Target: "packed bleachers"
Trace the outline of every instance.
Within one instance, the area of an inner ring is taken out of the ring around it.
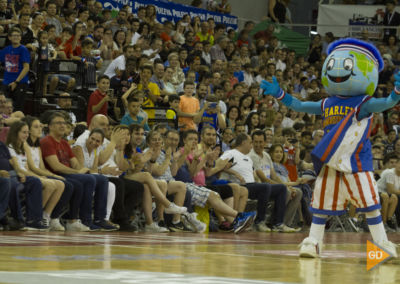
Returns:
[[[328,96],[321,82],[320,70],[326,57],[326,47],[336,38],[332,33],[314,36],[305,57],[287,48],[274,36],[274,24],[251,37],[254,23],[250,21],[237,33],[212,19],[202,22],[199,17],[184,16],[179,22],[157,22],[155,6],[140,7],[135,15],[130,13],[128,5],[118,11],[115,17],[96,0],[72,1],[17,1],[13,4],[0,0],[0,22],[4,40],[0,61],[4,64],[0,97],[0,228],[6,230],[130,231],[141,230],[152,232],[222,230],[238,233],[246,230],[254,223],[253,229],[262,232],[294,232],[307,229],[311,223],[310,203],[316,176],[310,156],[311,151],[324,134],[321,117],[297,112],[289,109],[271,96],[264,95],[259,83],[275,76],[283,90],[301,100],[318,101]],[[375,115],[371,135],[375,172],[384,203],[383,221],[388,231],[396,231],[400,216],[397,198],[400,193],[400,173],[399,110],[396,106],[389,111]],[[386,97],[393,89],[393,74],[398,70],[399,52],[397,39],[395,35],[375,43],[386,61],[374,97]],[[357,231],[363,222],[350,205],[346,218]],[[210,9],[229,13],[227,0],[219,5],[213,2]],[[333,229],[340,220],[332,219],[330,224]]]

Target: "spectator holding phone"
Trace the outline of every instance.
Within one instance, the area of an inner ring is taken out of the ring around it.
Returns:
[[[108,102],[114,102],[115,107],[116,101],[113,96],[113,93],[109,91],[110,85],[110,80],[107,75],[103,75],[97,78],[97,88],[90,96],[88,104],[87,117],[87,125],[90,125],[92,119],[94,115],[98,114],[102,114],[106,116],[108,115]]]

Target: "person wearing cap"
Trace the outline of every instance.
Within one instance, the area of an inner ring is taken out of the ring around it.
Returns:
[[[227,61],[227,59],[224,53],[224,51],[226,48],[229,41],[229,38],[225,36],[221,36],[213,47],[211,47],[210,52],[212,61],[218,60]]]
[[[395,106],[400,100],[400,73],[395,74],[395,88],[387,98],[376,98],[372,97],[377,87],[379,73],[383,68],[383,60],[377,48],[369,43],[351,38],[347,38],[333,42],[328,49],[328,56],[323,65],[321,80],[329,97],[316,102],[309,101],[305,102],[297,99],[283,91],[274,76],[272,82],[262,81],[261,86],[265,95],[272,95],[293,110],[322,116],[322,122],[325,134],[311,153],[316,173],[318,173],[310,209],[313,215],[309,236],[300,244],[299,256],[315,258],[320,256],[326,220],[329,215],[340,215],[345,214],[349,200],[360,212],[365,213],[367,223],[374,242],[393,257],[397,257],[396,245],[389,241],[384,228],[380,211],[381,206],[379,202],[378,190],[374,177],[371,144],[369,138],[373,114],[382,112]]]

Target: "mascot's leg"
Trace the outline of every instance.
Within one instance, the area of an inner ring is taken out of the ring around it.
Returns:
[[[303,241],[300,245],[300,249],[299,254],[300,257],[304,257],[315,258],[320,256],[323,241],[326,219],[327,221],[327,215],[314,214],[312,220],[309,236],[305,239]]]
[[[374,210],[370,212],[366,212],[366,220],[374,242],[387,252],[391,254],[393,257],[397,257],[396,246],[395,244],[389,241],[388,240],[383,224],[381,215],[379,210]]]

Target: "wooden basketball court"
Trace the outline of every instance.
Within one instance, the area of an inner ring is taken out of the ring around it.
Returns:
[[[371,238],[367,233],[327,233],[324,250],[321,259],[301,259],[297,257],[298,245],[306,235],[302,233],[293,234],[261,233],[250,232],[237,235],[225,233],[195,234],[187,233],[154,234],[142,233],[60,233],[0,232],[0,283],[97,283],[217,283],[320,283],[324,284],[335,283],[345,284],[363,283],[400,283],[400,259],[393,260],[367,272],[366,267],[366,240]],[[395,243],[400,243],[400,234],[393,233],[388,236]]]

